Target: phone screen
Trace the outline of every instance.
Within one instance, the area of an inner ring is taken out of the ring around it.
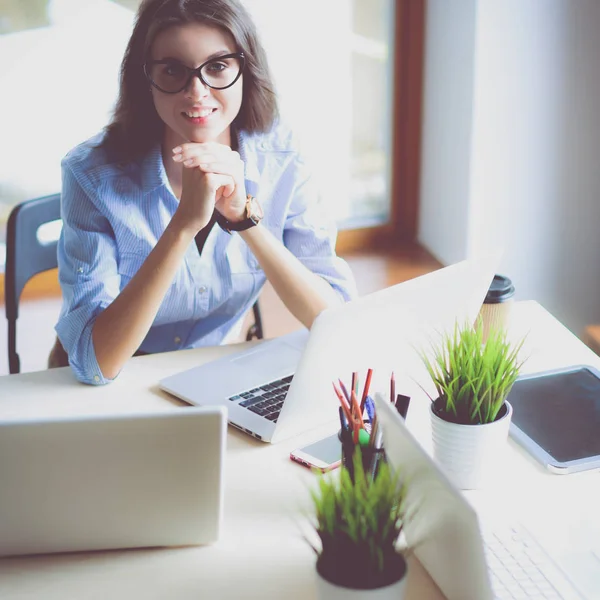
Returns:
[[[328,464],[331,464],[341,460],[342,456],[341,444],[337,434],[333,435],[299,449],[301,451],[318,459]]]

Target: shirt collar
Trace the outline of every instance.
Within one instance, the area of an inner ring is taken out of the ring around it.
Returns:
[[[168,180],[164,166],[162,156],[161,147],[160,143],[155,143],[142,160],[141,165],[141,172],[142,188],[145,195],[162,186],[168,185]]]
[[[246,191],[252,195],[256,195],[258,186],[260,179],[260,174],[257,162],[257,154],[254,140],[247,133],[240,131],[237,136],[238,142],[238,151],[242,160],[244,163],[245,175]]]

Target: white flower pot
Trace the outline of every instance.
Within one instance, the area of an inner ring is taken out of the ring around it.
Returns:
[[[326,580],[317,571],[317,596],[318,600],[403,600],[405,597],[405,591],[407,578],[406,574],[401,579],[394,583],[384,587],[373,589],[357,589],[344,587],[333,584]]]
[[[431,405],[431,414],[434,456],[437,462],[448,477],[459,489],[466,490],[483,488],[497,473],[496,468],[501,461],[506,450],[508,434],[513,410],[509,402],[505,401],[507,409],[503,417],[491,423],[476,425],[466,425],[447,422],[434,413],[434,404]]]
[[[391,584],[379,588],[363,589],[353,588],[335,584],[326,579],[320,572],[319,564],[317,563],[316,575],[317,599],[320,600],[404,600],[405,594],[408,571],[406,561],[403,555],[397,554],[396,556],[398,560],[396,573],[399,579]]]

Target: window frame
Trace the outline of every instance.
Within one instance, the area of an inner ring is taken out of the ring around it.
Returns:
[[[390,219],[388,223],[374,227],[343,230],[338,233],[337,251],[341,254],[357,251],[382,249],[392,251],[396,248],[417,241],[420,182],[421,122],[423,90],[423,65],[426,0],[396,0],[394,34],[394,70],[392,127],[393,131],[391,170],[391,204]]]

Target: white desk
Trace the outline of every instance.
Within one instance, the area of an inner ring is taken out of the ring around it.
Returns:
[[[310,599],[314,597],[315,556],[301,536],[302,508],[308,506],[308,486],[315,478],[309,471],[289,461],[289,451],[336,430],[333,423],[309,434],[274,445],[266,445],[230,428],[226,464],[225,519],[220,542],[210,547],[117,551],[0,559],[0,597],[4,600],[30,599],[59,600],[125,599],[260,598]],[[88,387],[76,383],[68,368],[0,377],[0,418],[4,420],[34,415],[64,415],[127,412],[185,406],[158,390],[155,382],[162,377],[236,350],[236,347],[220,347],[133,358],[115,383],[102,387]],[[566,476],[549,475],[511,443],[507,471],[500,474],[494,490],[472,496],[476,503],[499,495],[507,505],[518,498],[526,503],[540,496],[587,507],[600,498],[600,475],[596,472]],[[536,303],[516,304],[514,331],[519,333],[532,328],[526,345],[531,355],[524,371],[529,372],[582,363],[600,365],[600,359]],[[410,560],[408,600],[436,600],[443,596],[416,560]],[[427,445],[428,441],[427,402],[413,398],[408,424]]]

